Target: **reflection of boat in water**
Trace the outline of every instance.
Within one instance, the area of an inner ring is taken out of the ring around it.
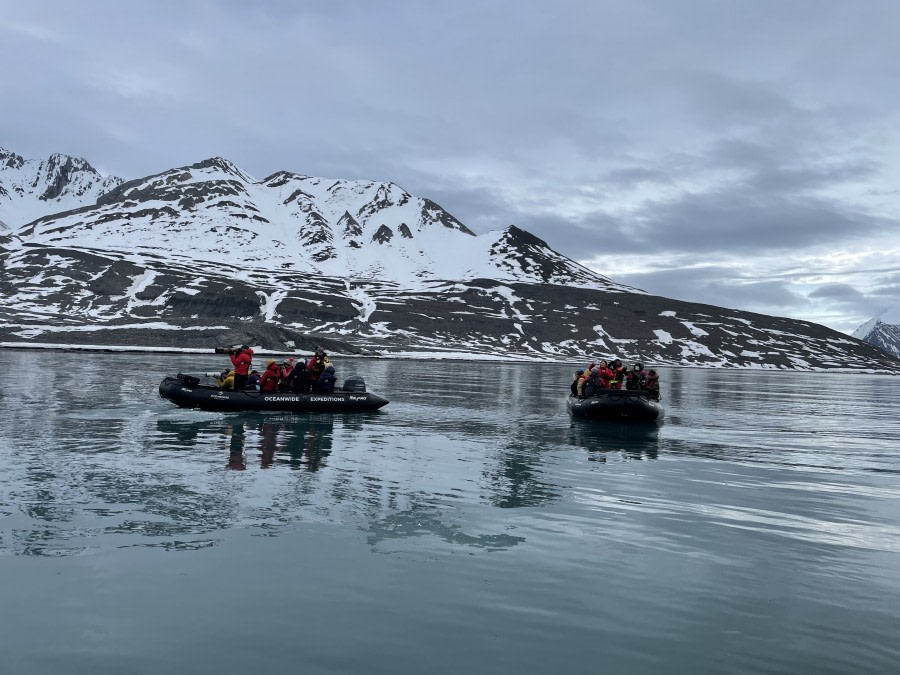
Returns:
[[[319,415],[311,414],[296,415],[280,413],[267,415],[237,413],[233,416],[201,419],[180,417],[176,419],[161,419],[157,421],[157,429],[162,443],[183,451],[225,450],[228,455],[228,468],[247,469],[247,453],[258,452],[260,466],[264,468],[275,465],[286,465],[292,468],[317,471],[332,451],[335,416],[327,413]],[[358,420],[366,415],[356,415],[351,419]]]
[[[661,422],[664,417],[664,407],[657,401],[652,399],[647,391],[618,389],[601,389],[595,395],[588,398],[578,398],[574,396],[570,396],[567,401],[567,408],[572,415],[594,420],[622,422]]]
[[[654,423],[644,424],[635,424],[631,422],[623,422],[609,421],[602,424],[595,424],[584,418],[572,417],[568,434],[568,440],[571,445],[582,448],[592,453],[589,459],[596,461],[605,461],[607,453],[621,453],[626,457],[632,459],[656,459],[660,451],[660,426]]]
[[[215,385],[199,383],[199,378],[181,374],[174,377],[166,377],[159,385],[159,395],[181,407],[223,412],[256,411],[313,412],[360,412],[376,410],[389,403],[386,399],[366,391],[364,381],[359,377],[349,378],[344,384],[344,388],[336,390],[332,393],[318,393],[266,392],[250,390],[224,390]]]

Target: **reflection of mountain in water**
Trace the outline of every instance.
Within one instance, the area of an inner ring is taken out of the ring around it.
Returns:
[[[488,534],[474,535],[465,533],[458,525],[447,525],[441,521],[439,513],[431,509],[422,510],[414,507],[412,509],[393,513],[379,520],[373,521],[368,529],[368,542],[373,548],[382,542],[393,539],[433,535],[448,543],[492,551],[505,550],[525,541],[524,537],[501,534]]]
[[[492,504],[500,508],[512,508],[536,506],[558,499],[560,495],[557,486],[541,480],[542,448],[524,448],[519,444],[511,444],[500,452],[495,461],[489,463],[483,471],[483,476],[488,485],[489,498]]]

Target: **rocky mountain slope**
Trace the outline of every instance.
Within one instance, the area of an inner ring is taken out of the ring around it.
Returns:
[[[0,234],[47,214],[64,211],[95,203],[97,197],[122,183],[122,179],[114,177],[104,177],[85,160],[54,153],[46,160],[28,160],[15,153],[0,147]]]
[[[580,283],[596,289],[634,291],[596,274],[551,250],[544,242],[515,228],[478,236],[430,200],[414,197],[395,184],[325,179],[280,172],[258,182],[226,160],[217,158],[119,185],[97,199],[96,204],[37,219],[16,231],[23,244],[109,251],[138,258],[161,256],[188,264],[229,264],[255,270],[274,270],[393,282],[410,288],[433,280],[466,280],[482,277],[537,283]]]
[[[602,277],[552,250],[546,243],[517,227],[476,235],[434,202],[414,196],[392,183],[322,179],[279,171],[259,182],[226,160],[217,158],[123,183],[115,179],[92,201],[58,213],[50,208],[31,221],[14,221],[0,240],[0,339],[9,342],[200,347],[246,340],[274,350],[305,349],[321,341],[335,350],[430,354],[449,353],[563,360],[615,355],[648,363],[774,368],[834,368],[863,364],[874,370],[896,370],[900,364],[867,343],[814,324],[655,297]],[[30,193],[32,204],[48,204],[34,188],[19,195],[20,206]]]
[[[891,307],[862,325],[854,332],[853,336],[877,347],[896,358],[900,359],[900,303]]]

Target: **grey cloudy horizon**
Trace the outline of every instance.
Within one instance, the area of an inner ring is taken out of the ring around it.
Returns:
[[[95,0],[22,3],[0,0],[0,51],[4,100],[0,145],[32,158],[59,152],[84,157],[102,171],[130,179],[222,155],[259,179],[282,169],[317,176],[390,181],[442,205],[476,233],[515,224],[545,240],[551,247],[610,278],[667,297],[813,321],[847,332],[900,300],[900,42],[900,2],[702,0],[614,2],[595,0],[458,2],[448,6],[412,1],[240,2],[236,0],[134,3]]]

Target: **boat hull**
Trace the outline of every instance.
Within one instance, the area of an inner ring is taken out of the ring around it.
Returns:
[[[646,392],[639,391],[606,389],[589,398],[580,399],[573,396],[567,399],[567,408],[572,415],[594,420],[622,422],[661,422],[664,417],[664,408],[658,401],[652,400]]]
[[[298,394],[286,392],[265,392],[248,390],[244,391],[223,390],[216,386],[200,384],[192,385],[177,377],[167,377],[159,385],[159,395],[180,407],[220,412],[267,411],[296,412],[364,412],[377,410],[389,402],[385,399],[372,393],[362,392],[348,392],[337,390],[331,394]]]

